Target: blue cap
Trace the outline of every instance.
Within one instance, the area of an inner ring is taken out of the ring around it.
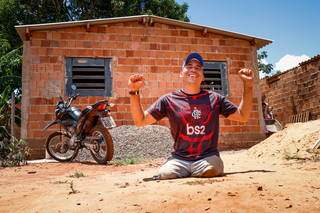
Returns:
[[[186,58],[183,64],[183,66],[186,66],[192,59],[196,59],[201,65],[202,67],[204,64],[204,62],[202,57],[199,53],[195,52],[193,52],[189,54]]]

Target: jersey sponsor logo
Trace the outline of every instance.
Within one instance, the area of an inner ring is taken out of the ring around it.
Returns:
[[[191,114],[194,119],[200,119],[201,117],[201,111],[196,108],[195,107]]]
[[[186,125],[187,131],[187,135],[205,135],[205,129],[206,129],[204,125],[200,125],[202,126],[198,125],[192,126],[187,123],[187,127]]]

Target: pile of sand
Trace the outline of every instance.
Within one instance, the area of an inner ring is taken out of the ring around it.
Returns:
[[[314,150],[311,149],[317,140],[320,139],[320,120],[316,120],[303,123],[298,123],[288,124],[283,130],[272,135],[270,137],[256,145],[250,148],[247,153],[251,157],[258,159],[265,160],[272,159],[273,161],[280,160],[280,161],[294,159],[301,160],[305,160],[320,161],[320,149]]]

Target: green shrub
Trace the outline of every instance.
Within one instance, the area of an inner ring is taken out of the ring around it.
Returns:
[[[69,177],[74,178],[86,177],[86,176],[83,172],[79,171],[76,171],[74,174],[70,175],[69,176]]]
[[[118,166],[127,165],[137,164],[143,161],[142,160],[142,159],[138,157],[132,157],[134,156],[130,157],[129,157],[122,159],[113,160],[112,163],[113,164]]]
[[[0,166],[6,167],[7,166],[17,166],[22,164],[26,164],[26,160],[29,154],[29,150],[26,145],[26,141],[12,137],[9,133],[11,124],[11,102],[12,104],[11,97],[11,87],[7,85],[0,94]],[[16,125],[20,126],[21,122],[21,110],[15,107],[15,115],[13,121]],[[15,93],[15,102],[18,103],[20,102],[20,96]],[[0,79],[3,80],[3,78]]]
[[[27,162],[26,160],[29,154],[29,149],[26,145],[26,143],[24,140],[20,139],[13,138],[12,140],[9,140],[8,137],[2,137],[0,140],[0,165],[3,167],[14,166],[18,166],[24,164],[28,163]],[[2,128],[0,128],[0,132],[2,132],[6,131]]]

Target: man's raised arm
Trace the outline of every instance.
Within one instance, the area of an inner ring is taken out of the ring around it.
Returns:
[[[146,111],[143,111],[143,109],[140,102],[140,93],[139,95],[140,90],[144,85],[144,79],[143,75],[137,74],[135,74],[130,76],[128,81],[128,85],[131,91],[129,92],[130,96],[130,104],[131,112],[134,122],[136,126],[143,126],[155,123],[156,119]]]
[[[238,74],[241,79],[243,83],[243,88],[244,86],[243,92],[242,99],[239,106],[237,111],[229,116],[228,119],[230,120],[243,122],[247,122],[252,108],[253,88],[253,83],[254,75],[252,70],[244,68],[240,70]]]

